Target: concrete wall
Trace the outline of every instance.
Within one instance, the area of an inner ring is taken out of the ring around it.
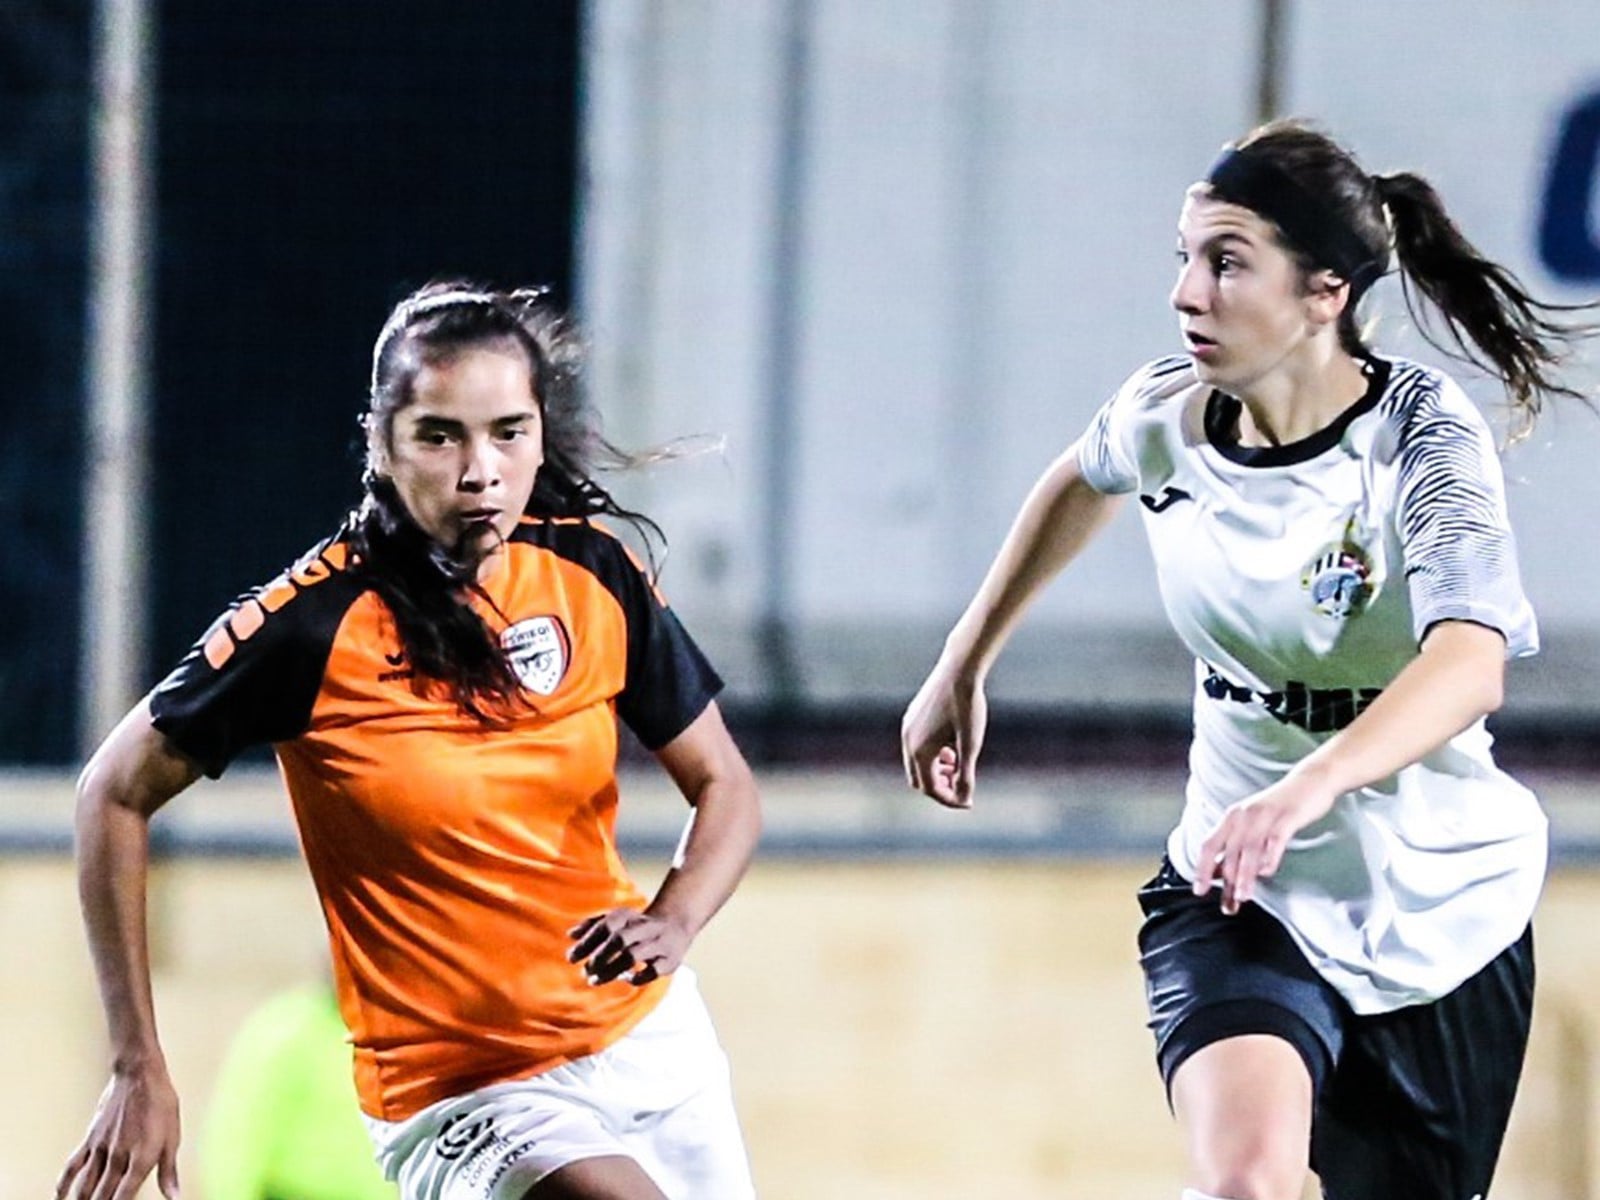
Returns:
[[[1144,863],[929,859],[890,862],[763,860],[692,954],[735,1068],[740,1105],[764,1200],[952,1200],[1001,1195],[1027,1200],[1067,1196],[1168,1199],[1176,1195],[1182,1159],[1152,1063],[1132,942],[1137,916],[1131,893],[1149,870]],[[309,883],[296,860],[183,858],[163,864],[153,877],[152,918],[157,997],[166,1045],[186,1105],[186,1197],[203,1200],[193,1159],[212,1077],[229,1034],[256,1002],[318,970],[322,934]],[[43,1196],[82,1129],[104,1079],[103,1032],[77,917],[71,866],[61,855],[0,857],[0,1007],[7,1015],[1,1064],[0,1197]],[[1600,1200],[1600,1023],[1590,1003],[1600,964],[1592,917],[1600,903],[1600,871],[1568,869],[1554,876],[1538,921],[1541,985],[1534,1044],[1496,1200]]]

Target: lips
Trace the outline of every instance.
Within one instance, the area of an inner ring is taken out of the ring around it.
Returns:
[[[1195,348],[1213,347],[1217,345],[1216,341],[1198,333],[1193,331],[1185,331],[1185,337],[1192,349]]]

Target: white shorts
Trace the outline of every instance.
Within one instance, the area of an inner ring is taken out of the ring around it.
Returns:
[[[386,1177],[398,1183],[402,1200],[521,1200],[535,1184],[560,1167],[588,1158],[619,1155],[634,1159],[671,1200],[752,1200],[755,1191],[733,1105],[728,1064],[691,971],[680,966],[658,1006],[621,1040],[604,1050],[527,1079],[494,1085],[439,1102],[400,1122],[364,1118]]]

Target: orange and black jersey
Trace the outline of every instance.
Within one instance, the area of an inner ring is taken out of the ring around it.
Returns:
[[[567,929],[587,915],[645,900],[626,874],[615,846],[617,716],[652,750],[669,743],[707,707],[722,683],[620,542],[588,521],[526,518],[510,540],[478,608],[505,648],[529,701],[504,725],[486,726],[460,710],[443,687],[420,686],[405,660],[392,617],[337,537],[226,612],[150,697],[155,726],[214,776],[246,746],[272,743],[288,788],[302,843],[327,921],[342,1011],[355,1043],[357,1086],[367,1113],[397,1120],[452,1094],[541,1071],[600,1049],[619,1038],[652,1008],[665,984],[589,986],[567,957]]]

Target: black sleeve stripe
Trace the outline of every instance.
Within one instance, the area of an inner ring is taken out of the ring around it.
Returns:
[[[150,700],[154,726],[215,779],[245,748],[288,740],[307,729],[339,625],[365,587],[355,580],[324,543],[276,580],[241,597],[215,621],[172,672],[153,690]]]

